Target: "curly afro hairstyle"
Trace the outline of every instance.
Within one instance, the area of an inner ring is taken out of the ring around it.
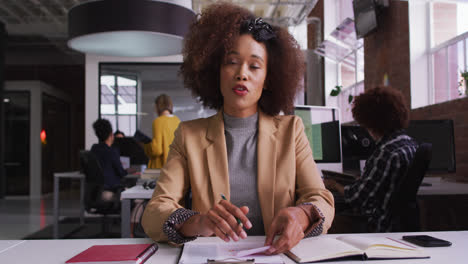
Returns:
[[[243,34],[252,34],[242,29],[246,22],[255,19],[254,15],[246,9],[229,3],[222,2],[213,4],[204,9],[198,20],[193,22],[185,39],[183,51],[183,61],[180,72],[184,80],[185,87],[191,90],[193,95],[199,99],[206,107],[219,110],[223,105],[223,97],[220,90],[220,68],[225,55],[230,51],[236,39]],[[288,113],[293,109],[295,94],[303,88],[304,60],[301,50],[295,39],[283,27],[271,26],[275,37],[262,41],[254,37],[257,41],[262,43],[266,46],[268,57],[267,74],[264,86],[268,88],[263,90],[259,103],[260,109],[268,115],[276,115],[281,111]]]
[[[409,120],[409,110],[405,102],[404,96],[399,90],[386,86],[380,86],[367,90],[363,93],[355,97],[352,109],[352,114],[355,120],[362,126],[380,135],[386,135],[401,129],[407,128]]]
[[[98,138],[99,142],[103,142],[108,139],[111,134],[112,136],[112,126],[110,122],[106,119],[98,119],[93,123],[93,127],[96,135]]]

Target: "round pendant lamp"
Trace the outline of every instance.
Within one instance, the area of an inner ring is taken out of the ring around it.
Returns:
[[[190,23],[196,18],[195,14],[191,9],[191,0],[168,1],[142,0],[101,0],[86,2],[75,6],[68,12],[68,29],[69,37],[68,46],[73,49],[85,53],[110,56],[137,57],[164,56],[173,55],[181,53],[183,37],[188,32]],[[187,3],[185,6],[180,4]]]

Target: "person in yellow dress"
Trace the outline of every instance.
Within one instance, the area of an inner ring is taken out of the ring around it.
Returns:
[[[162,168],[167,159],[169,151],[169,147],[174,138],[174,133],[180,122],[179,118],[173,114],[173,104],[171,98],[165,94],[160,94],[155,100],[155,106],[158,117],[152,122],[152,130],[153,134],[151,142],[144,145],[145,152],[149,159],[149,162],[147,168],[154,169]]]

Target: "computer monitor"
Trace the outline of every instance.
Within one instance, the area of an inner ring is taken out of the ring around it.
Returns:
[[[357,38],[362,38],[366,36],[377,28],[377,18],[376,5],[374,0],[354,0],[353,3],[354,18],[356,34]]]
[[[432,143],[432,158],[428,169],[428,173],[440,173],[455,172],[456,170],[455,150],[453,120],[411,120],[407,130],[407,134],[419,142]]]
[[[341,127],[338,108],[332,107],[313,106],[297,105],[294,110],[294,114],[300,117],[304,124],[305,132],[310,144],[315,162],[320,170],[328,170],[340,172],[343,172],[342,164],[341,141]]]
[[[112,146],[118,150],[120,154],[120,156],[125,156],[130,158],[130,164],[132,165],[136,165],[147,164],[148,162],[148,158],[145,153],[143,148],[137,143],[133,137],[126,137],[122,138],[115,138]]]
[[[373,152],[375,148],[375,142],[366,129],[358,125],[353,125],[347,124],[347,125],[341,125],[342,146],[343,166],[343,170],[347,172],[356,174],[356,173],[360,174],[361,170],[361,163],[369,158]]]

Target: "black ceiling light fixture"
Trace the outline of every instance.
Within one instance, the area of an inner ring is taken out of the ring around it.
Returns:
[[[162,0],[99,0],[82,3],[71,8],[68,14],[69,47],[80,52],[101,55],[131,57],[143,57],[175,55],[181,53],[183,36],[188,32],[190,23],[196,18],[195,14],[191,9],[191,0],[166,1]]]

